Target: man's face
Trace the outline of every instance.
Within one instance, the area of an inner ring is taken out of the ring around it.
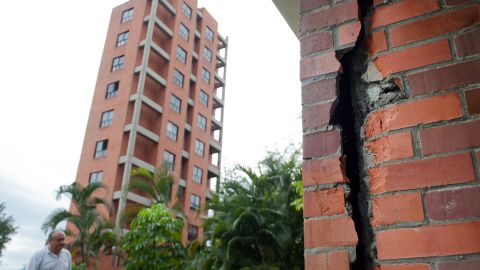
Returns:
[[[54,234],[52,239],[49,243],[51,253],[52,252],[58,254],[65,244],[65,234],[61,233],[62,232],[58,232]]]

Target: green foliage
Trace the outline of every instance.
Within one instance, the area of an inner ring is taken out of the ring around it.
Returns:
[[[167,205],[170,200],[174,178],[168,171],[162,167],[158,167],[154,174],[143,168],[138,168],[132,171],[131,180],[129,187],[129,190],[133,191],[137,190],[142,192],[151,199],[153,204],[162,204]],[[144,206],[138,205],[132,205],[125,209],[122,215],[122,224],[130,223]],[[175,203],[171,208],[183,217],[183,210],[179,204]]]
[[[74,227],[74,232],[67,231],[66,235],[73,236],[73,240],[70,244],[70,249],[73,257],[80,257],[82,263],[86,263],[87,268],[90,264],[90,259],[93,260],[94,269],[97,269],[97,256],[100,251],[108,251],[117,241],[112,229],[112,225],[107,221],[107,217],[102,216],[96,207],[103,205],[109,209],[108,203],[102,198],[97,197],[93,195],[96,191],[105,187],[100,183],[91,183],[84,187],[75,182],[70,185],[61,186],[56,193],[57,200],[66,195],[71,198],[71,201],[74,207],[74,211],[70,212],[65,209],[58,209],[52,212],[43,223],[42,228],[45,232],[56,228],[59,223],[65,221]]]
[[[292,204],[301,197],[295,190],[295,181],[302,178],[299,159],[299,151],[289,149],[285,153],[273,152],[268,152],[266,158],[260,162],[256,170],[243,166],[237,166],[222,184],[218,192],[206,206],[215,212],[214,216],[207,219],[204,224],[204,246],[196,248],[196,253],[190,257],[190,263],[187,269],[228,269],[303,269],[303,218],[301,210],[295,208]]]
[[[183,225],[183,220],[175,218],[170,210],[163,204],[155,204],[148,208],[142,209],[131,223],[131,230],[124,236],[123,241],[122,248],[126,255],[124,266],[126,270],[145,270],[168,269],[183,269],[182,266],[185,255],[185,251],[181,243],[181,233]]]
[[[12,216],[8,216],[4,213],[5,207],[5,203],[1,202],[3,203],[0,203],[0,257],[2,256],[2,252],[6,245],[11,239],[11,236],[16,233],[17,227],[14,226],[14,222],[15,222]]]
[[[86,269],[86,265],[84,263],[78,264],[73,263],[72,268],[72,270],[84,270]]]
[[[303,188],[303,184],[302,180],[299,180],[295,182],[295,190],[296,192],[299,196],[299,198],[295,199],[291,204],[297,211],[303,210],[304,204],[304,200],[303,196],[304,192]]]

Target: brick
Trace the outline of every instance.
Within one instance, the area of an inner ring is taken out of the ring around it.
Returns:
[[[310,217],[332,215],[339,214],[343,214],[345,211],[344,189],[341,187],[335,188],[310,191],[304,193],[304,214],[303,212],[305,218]]]
[[[348,251],[341,251],[337,252],[328,253],[310,254],[305,254],[305,269],[308,270],[349,270],[350,268],[348,255]]]
[[[376,28],[381,26],[390,24],[411,18],[430,12],[437,10],[440,8],[439,4],[437,0],[424,0],[420,1],[416,0],[404,0],[399,2],[377,8],[372,17],[371,22],[371,28]]]
[[[412,95],[415,96],[449,88],[466,86],[471,84],[480,83],[480,65],[480,60],[476,60],[440,68],[417,73],[408,76],[407,78],[409,82]]]
[[[304,15],[300,17],[300,35],[305,33],[316,29],[325,27],[341,23],[358,17],[358,6],[357,1],[352,0],[352,1],[327,9],[321,10],[308,15]]]
[[[455,93],[452,93],[401,103],[382,109],[376,111],[367,116],[367,120],[365,126],[365,134],[367,138],[380,134],[387,131],[391,131],[402,128],[431,123],[444,120],[449,120],[458,118],[463,115],[459,96]]]
[[[304,232],[305,238],[304,242],[305,248],[326,247],[352,246],[357,244],[358,240],[353,221],[350,217],[340,217],[342,218],[315,220],[304,220]]]
[[[302,37],[301,40],[300,44],[301,48],[301,54],[302,56],[308,54],[332,48],[333,46],[333,37],[331,32],[327,31],[325,32],[316,33],[314,34],[306,37]]]
[[[387,225],[404,222],[418,222],[424,220],[423,208],[421,194],[417,192],[418,193],[411,193],[378,197],[373,197],[373,217],[372,226]]]
[[[448,6],[455,6],[463,4],[468,2],[472,2],[476,0],[446,0],[447,7]]]
[[[471,148],[480,147],[480,120],[464,123],[459,123],[422,130],[419,133],[422,149],[424,154],[427,155]]]
[[[456,37],[455,42],[457,50],[459,56],[462,57],[478,54],[480,54],[480,29],[476,29],[478,30],[462,34]]]
[[[429,270],[431,269],[429,265],[427,264],[396,264],[392,265],[383,265],[379,266],[376,270]]]
[[[300,3],[300,12],[304,12],[304,11],[316,8],[329,4],[329,0],[301,0]]]
[[[390,37],[391,45],[394,47],[406,44],[411,42],[418,41],[444,34],[460,30],[467,27],[480,23],[480,6],[476,6],[454,11],[406,24],[395,27],[390,30]]]
[[[344,45],[352,43],[354,43],[357,39],[359,35],[361,28],[361,24],[359,21],[355,22],[339,26],[338,31],[339,46]]]
[[[335,130],[314,133],[312,134],[304,135],[303,140],[303,154],[304,158],[319,157],[334,154],[339,150],[340,144],[340,131],[337,129],[333,129]]]
[[[314,105],[303,109],[302,116],[302,123],[303,129],[308,129],[312,128],[321,127],[329,124],[330,118],[333,113],[334,107],[332,102],[328,103]]]
[[[426,193],[425,198],[426,206],[429,218],[436,221],[446,221],[454,219],[469,218],[476,218],[480,217],[480,187],[468,187],[459,189],[430,192]]]
[[[330,51],[332,52],[327,52],[323,54],[310,57],[303,58],[300,62],[300,74],[301,80],[307,79],[313,77],[329,73],[338,71],[340,67],[340,63],[337,59],[334,51]]]
[[[468,111],[471,116],[477,115],[480,114],[480,87],[479,89],[475,89],[470,91],[465,92],[465,95],[467,103]]]
[[[476,253],[480,252],[480,222],[472,222],[468,223],[461,223],[444,225],[428,226],[416,228],[396,229],[378,232],[376,236],[377,243],[378,259],[391,259],[410,258],[453,255]]]
[[[366,48],[367,48],[370,55],[370,56],[374,56],[375,55],[379,52],[387,50],[387,45],[386,38],[384,30],[373,32],[372,32],[368,38],[366,42]]]
[[[302,87],[302,105],[314,103],[319,101],[330,100],[336,98],[336,79],[328,79],[324,80],[318,81]]]
[[[308,186],[322,184],[333,183],[346,182],[346,178],[342,172],[342,165],[338,156],[333,158],[329,158],[318,160],[304,160],[302,168],[302,180],[304,186]]]
[[[471,261],[462,261],[446,262],[442,262],[438,263],[438,270],[476,270],[480,269],[480,260],[473,260]]]
[[[385,77],[393,73],[404,71],[442,62],[451,59],[450,46],[449,48],[448,40],[442,40],[423,45],[394,52],[377,57],[374,61],[375,65],[382,75],[384,77]]]
[[[370,180],[370,189],[373,194],[396,191],[423,188],[469,182],[475,180],[475,176],[471,157],[469,153],[463,153],[442,157],[417,160],[375,168],[369,170]]]
[[[410,132],[405,132],[382,137],[373,141],[368,142],[364,145],[368,151],[373,154],[374,161],[377,163],[393,160],[411,157],[414,155],[412,141],[412,137]]]

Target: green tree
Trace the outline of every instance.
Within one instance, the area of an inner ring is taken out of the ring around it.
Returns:
[[[5,207],[5,203],[1,201],[0,206],[0,257],[2,256],[2,252],[4,249],[7,243],[11,240],[11,236],[16,233],[17,227],[14,226],[14,222],[15,222],[12,216],[8,216],[4,213]]]
[[[151,207],[140,210],[137,216],[132,222],[130,231],[126,233],[123,239],[122,248],[126,254],[124,266],[126,270],[146,270],[169,269],[183,269],[182,267],[185,256],[185,251],[181,243],[181,233],[183,226],[183,220],[175,218],[171,210],[167,208],[164,204],[153,204]]]
[[[74,257],[79,256],[82,262],[88,267],[93,260],[94,269],[97,269],[97,256],[100,251],[106,251],[116,243],[115,237],[112,231],[112,227],[107,218],[100,213],[97,207],[104,206],[108,209],[109,205],[105,200],[94,195],[95,191],[106,188],[100,183],[91,183],[84,187],[75,182],[70,185],[61,186],[56,192],[56,199],[58,200],[63,196],[70,197],[74,208],[72,212],[65,209],[58,209],[52,212],[43,223],[42,229],[46,232],[57,227],[60,222],[67,222],[74,227],[74,232],[66,231],[67,235],[73,235],[73,240],[70,244],[70,248]]]
[[[152,200],[152,204],[161,204],[168,205],[169,202],[172,196],[172,190],[174,179],[167,169],[160,167],[156,169],[155,173],[153,173],[144,168],[138,168],[132,171],[131,180],[129,187],[129,190],[134,191],[136,190],[142,192]],[[144,208],[144,206],[138,205],[132,205],[126,208],[122,216],[122,223],[130,223],[136,216],[140,210]],[[183,218],[183,209],[177,200],[170,208]]]
[[[204,224],[204,243],[202,247],[196,247],[197,252],[190,261],[189,269],[303,269],[303,220],[302,211],[295,208],[292,203],[301,196],[295,191],[295,181],[302,178],[299,159],[299,151],[293,150],[288,150],[284,153],[274,152],[268,152],[266,157],[258,165],[256,169],[238,165],[221,185],[218,192],[208,204],[208,208],[214,211],[214,216],[207,219]]]

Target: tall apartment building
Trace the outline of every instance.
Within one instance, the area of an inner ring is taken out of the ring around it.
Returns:
[[[180,194],[188,221],[183,233],[184,239],[202,238],[201,221],[196,219],[197,212],[210,196],[210,186],[218,181],[220,169],[227,46],[227,39],[217,33],[217,21],[203,8],[197,8],[197,0],[131,0],[113,9],[94,94],[77,175],[77,182],[83,185],[93,181],[102,181],[108,188],[106,195],[114,207],[113,221],[118,225],[119,213],[130,203],[150,205],[149,199],[128,190],[130,175],[135,168],[142,167],[152,171],[162,165],[170,170],[175,179],[172,194]]]

